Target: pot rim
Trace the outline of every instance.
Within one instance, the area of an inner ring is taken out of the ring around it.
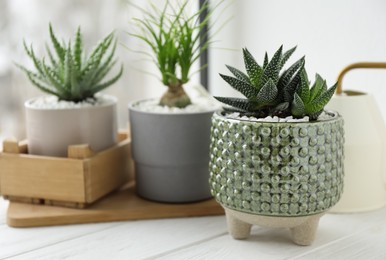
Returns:
[[[325,110],[323,111],[333,116],[332,118],[324,120],[318,121],[298,122],[277,122],[257,121],[252,121],[240,119],[230,118],[228,118],[221,114],[225,111],[223,110],[219,111],[216,111],[213,116],[213,118],[217,118],[223,120],[237,123],[250,124],[265,124],[286,125],[294,125],[321,124],[328,122],[334,121],[340,119],[342,119],[342,117],[337,111],[331,110]]]
[[[32,98],[29,99],[24,102],[24,106],[26,109],[40,111],[56,111],[54,110],[61,111],[66,111],[83,110],[81,111],[88,110],[98,109],[100,108],[114,106],[116,105],[118,101],[117,97],[111,95],[98,93],[100,94],[96,95],[105,98],[108,102],[104,103],[106,104],[101,104],[84,107],[78,107],[58,108],[50,108],[36,107],[33,105],[33,101],[34,101],[41,98],[50,97],[48,96],[40,96]]]
[[[155,98],[149,98],[147,99],[140,99],[132,101],[128,103],[128,108],[130,111],[134,111],[138,113],[155,115],[174,116],[184,116],[193,115],[204,114],[213,113],[220,110],[222,108],[208,109],[206,111],[202,111],[188,112],[190,111],[184,112],[173,113],[167,112],[148,111],[144,111],[135,107],[136,104],[147,101],[152,100],[158,100]]]

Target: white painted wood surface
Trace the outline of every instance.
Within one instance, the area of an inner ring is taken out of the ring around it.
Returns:
[[[310,259],[314,260],[323,259],[386,259],[386,208],[372,212],[357,214],[326,214],[321,219],[316,239],[313,245],[308,247],[297,246],[291,242],[290,235],[288,230],[253,227],[251,237],[243,241],[234,240],[227,234],[224,216],[121,222],[50,227],[17,229],[8,227],[5,223],[7,202],[0,198],[0,259],[133,259],[251,259],[297,259],[301,260]]]

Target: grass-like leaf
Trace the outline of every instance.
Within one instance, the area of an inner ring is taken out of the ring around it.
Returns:
[[[138,31],[130,34],[138,39],[148,46],[150,51],[144,55],[151,56],[160,72],[162,83],[169,88],[168,95],[164,95],[165,99],[161,99],[161,105],[173,106],[171,101],[176,99],[176,103],[180,108],[182,100],[188,101],[183,106],[190,105],[190,100],[186,94],[181,95],[181,91],[176,91],[177,88],[182,88],[183,84],[187,83],[190,79],[192,66],[198,60],[200,56],[210,45],[212,38],[203,32],[205,27],[209,26],[209,21],[214,12],[224,0],[221,0],[214,8],[210,8],[208,1],[205,1],[200,9],[188,15],[189,9],[188,0],[184,0],[176,5],[167,0],[161,10],[149,1],[150,5],[148,9],[131,4],[142,12],[143,18],[133,18]],[[178,101],[178,96],[182,99]]]

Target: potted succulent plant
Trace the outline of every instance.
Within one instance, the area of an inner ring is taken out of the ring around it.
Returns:
[[[309,82],[304,65],[306,61],[302,58],[286,69],[282,68],[296,48],[294,48],[284,53],[281,46],[270,60],[266,54],[263,64],[259,65],[247,49],[243,49],[246,74],[235,68],[227,66],[234,77],[220,75],[230,86],[242,93],[246,98],[233,98],[215,97],[220,101],[231,106],[225,108],[224,111],[215,113],[212,120],[210,156],[210,182],[212,195],[225,208],[229,231],[234,238],[243,239],[249,236],[251,225],[256,224],[271,227],[285,227],[291,229],[294,242],[301,245],[309,245],[313,241],[320,216],[337,202],[342,194],[343,182],[343,148],[344,138],[342,117],[335,112],[323,110],[333,94],[337,85],[328,89],[326,82],[317,74],[313,85]]]
[[[166,93],[159,99],[137,101],[129,104],[129,111],[132,140],[133,158],[135,162],[136,176],[136,188],[139,195],[147,199],[164,202],[190,202],[211,198],[208,182],[209,171],[208,167],[209,141],[211,118],[214,111],[219,108],[218,104],[208,97],[200,97],[195,100],[190,100],[183,87],[190,79],[192,66],[199,58],[201,54],[210,45],[207,37],[200,45],[200,34],[204,33],[203,28],[208,24],[212,11],[207,11],[209,7],[207,3],[200,9],[189,16],[188,0],[184,0],[177,8],[170,1],[166,1],[165,6],[161,9],[154,7],[149,11],[141,9],[145,17],[135,19],[140,32],[131,34],[144,42],[150,49],[149,53],[158,68],[162,78],[162,82],[167,88]],[[204,16],[204,19],[200,21],[200,16]]]
[[[63,157],[67,156],[67,145],[87,143],[93,151],[97,152],[113,146],[116,142],[117,127],[116,118],[116,97],[96,93],[103,90],[117,81],[121,75],[123,68],[112,78],[103,82],[102,81],[116,63],[114,56],[116,43],[113,33],[104,38],[94,49],[88,57],[84,52],[81,31],[78,27],[74,42],[60,42],[55,35],[51,25],[49,27],[50,38],[53,46],[53,51],[47,46],[49,64],[45,58],[37,59],[33,47],[28,47],[24,41],[25,51],[31,59],[36,71],[31,71],[23,66],[18,65],[27,75],[32,84],[50,95],[31,99],[25,102],[27,137],[29,145],[29,153],[38,155],[57,156]]]

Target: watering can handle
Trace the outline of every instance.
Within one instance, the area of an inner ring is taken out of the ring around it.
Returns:
[[[354,69],[386,69],[386,62],[357,62],[359,63],[354,63],[349,65],[342,70],[339,75],[337,79],[337,85],[336,94],[342,94],[343,90],[342,89],[342,80],[346,73]]]

